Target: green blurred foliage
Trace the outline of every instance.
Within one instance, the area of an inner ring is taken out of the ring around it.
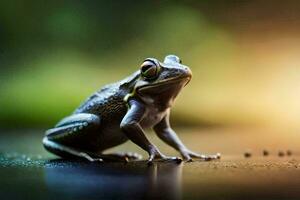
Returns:
[[[134,2],[126,1],[112,2],[108,1],[91,3],[79,1],[70,2],[66,1],[61,2],[11,1],[1,4],[1,20],[3,25],[2,38],[5,49],[3,50],[7,63],[1,71],[1,84],[0,88],[1,94],[0,104],[2,109],[0,119],[2,124],[15,126],[22,125],[49,125],[70,112],[91,93],[103,84],[119,80],[137,70],[140,63],[145,57],[157,57],[161,60],[166,54],[174,53],[191,62],[199,43],[203,46],[196,52],[203,51],[207,46],[206,42],[218,36],[218,30],[204,20],[200,13],[190,7],[179,3],[175,4],[168,2]]]
[[[161,60],[168,54],[176,54],[182,58],[184,64],[190,66],[193,72],[193,79],[178,98],[172,117],[175,124],[205,125],[239,123],[257,120],[265,116],[252,107],[261,104],[250,100],[252,90],[257,91],[251,84],[260,72],[251,72],[245,76],[245,65],[236,61],[241,60],[240,49],[237,42],[236,33],[229,28],[227,16],[233,17],[228,21],[237,22],[233,13],[231,16],[231,8],[247,8],[248,1],[164,1],[160,0],[152,1],[70,1],[66,0],[58,1],[11,0],[0,2],[0,98],[0,125],[13,127],[24,126],[50,126],[62,117],[72,112],[85,98],[104,84],[120,80],[138,69],[142,60],[147,57],[155,57]],[[242,19],[240,24],[252,24],[248,21]],[[249,95],[242,91],[249,90]]]

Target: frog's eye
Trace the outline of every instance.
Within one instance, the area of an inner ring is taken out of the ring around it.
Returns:
[[[157,77],[158,75],[159,69],[160,71],[160,66],[154,62],[150,60],[145,60],[142,64],[140,69],[141,71],[142,76],[147,79],[153,79]]]

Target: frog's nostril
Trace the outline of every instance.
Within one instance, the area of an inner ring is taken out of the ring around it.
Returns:
[[[188,67],[184,67],[184,71],[187,73],[190,71]]]
[[[188,67],[184,67],[184,71],[186,75],[191,76],[192,76],[192,72],[191,71]]]

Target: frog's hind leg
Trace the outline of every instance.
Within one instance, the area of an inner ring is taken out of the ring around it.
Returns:
[[[83,158],[90,161],[125,161],[136,160],[140,158],[140,155],[132,153],[101,154],[99,154],[89,148],[91,144],[86,141],[86,137],[89,142],[91,136],[96,134],[100,127],[100,119],[98,116],[91,114],[84,113],[72,115],[63,119],[53,128],[46,131],[46,135],[43,140],[44,147],[50,152],[64,158]]]
[[[81,144],[84,143],[84,138],[88,137],[88,134],[95,132],[99,128],[100,124],[100,119],[98,116],[91,114],[83,113],[81,114],[77,114],[67,117],[62,120],[53,128],[46,131],[46,135],[43,140],[44,147],[50,152],[62,157],[67,158],[82,158],[86,159],[90,161],[102,161],[102,158],[95,157],[95,158],[88,154],[85,148],[80,147]]]
[[[46,136],[48,139],[62,142],[67,141],[67,142],[73,140],[73,138],[78,138],[82,139],[85,135],[91,132],[96,130],[100,125],[100,119],[97,115],[85,113],[80,113],[82,114],[75,114],[67,117],[58,122],[55,127],[46,131]]]
[[[44,147],[49,151],[55,154],[64,158],[82,158],[92,162],[97,161],[104,161],[100,158],[96,158],[91,156],[87,153],[83,151],[73,148],[66,146],[50,140],[46,137],[44,137],[43,142]]]
[[[44,146],[48,151],[57,155],[64,158],[82,158],[92,162],[98,161],[102,162],[103,161],[111,161],[128,162],[134,160],[140,160],[141,158],[142,157],[138,154],[132,153],[121,153],[103,154],[99,154],[70,147],[50,140],[46,137],[44,137],[43,142]]]

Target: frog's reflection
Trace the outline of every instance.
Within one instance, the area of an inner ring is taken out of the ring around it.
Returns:
[[[45,181],[50,193],[49,192],[50,198],[61,199],[180,199],[182,165],[173,163],[156,163],[148,167],[144,162],[129,163],[125,164],[115,163],[96,164],[75,162],[59,160],[54,160],[47,163],[45,169]]]

